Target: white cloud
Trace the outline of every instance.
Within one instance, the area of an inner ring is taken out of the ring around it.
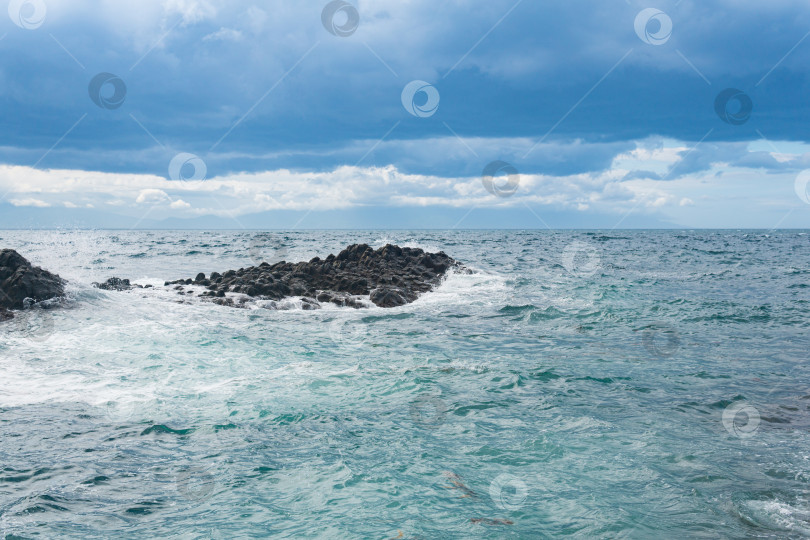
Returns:
[[[157,189],[143,189],[140,193],[136,199],[136,203],[140,204],[149,203],[154,204],[162,202],[170,199],[167,193],[161,190]]]
[[[25,206],[37,207],[41,208],[50,207],[51,205],[41,200],[37,199],[29,198],[24,199],[10,199],[9,201],[12,205],[20,207]]]
[[[191,208],[190,204],[180,199],[176,201],[172,202],[169,206],[173,209],[186,209]]]
[[[10,191],[17,205],[50,205],[75,206],[74,199],[87,204],[118,207],[121,211],[136,212],[146,204],[167,214],[187,217],[204,215],[235,216],[274,210],[332,210],[371,206],[509,207],[521,208],[524,204],[547,205],[561,209],[593,209],[609,212],[621,212],[635,205],[641,208],[658,208],[678,202],[663,188],[669,184],[641,179],[623,182],[621,171],[560,176],[538,175],[521,175],[517,193],[511,197],[496,197],[486,190],[479,176],[446,177],[403,173],[391,165],[384,167],[357,167],[343,166],[327,172],[298,172],[285,169],[252,173],[238,173],[194,182],[172,181],[154,175],[122,174],[68,170],[38,170],[17,166],[0,166],[0,189]]]
[[[12,204],[45,208],[49,206],[103,208],[127,215],[140,216],[148,207],[151,217],[239,216],[270,211],[310,211],[341,210],[364,207],[511,208],[522,211],[526,205],[564,211],[622,215],[630,211],[671,216],[704,211],[711,202],[718,208],[731,204],[728,194],[740,191],[729,183],[733,177],[751,179],[745,196],[761,200],[768,198],[779,208],[794,202],[792,189],[780,191],[779,182],[792,187],[792,171],[773,170],[768,185],[757,186],[756,180],[762,177],[758,160],[750,161],[749,169],[742,165],[727,169],[693,166],[691,172],[663,182],[644,172],[659,164],[665,169],[677,163],[678,155],[695,155],[704,149],[688,152],[689,145],[676,141],[639,140],[636,150],[583,146],[579,141],[537,147],[541,155],[589,156],[594,151],[601,151],[608,157],[605,169],[575,174],[521,174],[518,191],[511,197],[496,197],[486,190],[479,175],[409,174],[392,165],[377,167],[340,166],[326,171],[296,171],[288,169],[233,173],[199,181],[174,181],[152,174],[123,174],[62,169],[40,170],[22,166],[0,165],[0,193],[6,193]],[[705,155],[709,158],[716,154],[730,157],[724,161],[743,163],[750,156],[758,157],[761,151],[740,154],[737,142],[729,146],[706,146]],[[453,137],[453,142],[438,138],[436,146],[447,149],[451,143],[464,150],[464,144]],[[473,147],[485,147],[484,139],[465,139],[465,143]],[[508,139],[514,142],[525,152],[525,139]],[[609,153],[613,149],[622,159],[610,160]],[[615,168],[616,161],[623,161],[624,168]]]

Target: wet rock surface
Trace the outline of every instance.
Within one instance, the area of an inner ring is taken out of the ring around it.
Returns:
[[[222,274],[215,272],[208,276],[199,273],[194,279],[179,280],[165,283],[179,287],[193,285],[208,288],[201,296],[211,297],[213,301],[227,305],[235,305],[231,298],[226,297],[226,293],[240,293],[246,296],[278,301],[288,297],[303,297],[303,309],[317,309],[323,302],[358,308],[364,305],[356,297],[368,296],[375,305],[386,308],[404,305],[414,301],[421,294],[429,291],[439,284],[450,268],[462,269],[461,265],[443,252],[429,253],[417,248],[402,248],[390,244],[376,250],[365,244],[357,244],[348,247],[336,255],[330,255],[324,259],[317,257],[308,262],[293,263],[281,262],[271,265],[264,263],[258,266],[228,271]]]
[[[9,311],[26,309],[35,303],[64,296],[64,288],[65,280],[54,274],[33,265],[17,252],[9,249],[2,249],[0,253],[0,321],[5,320],[13,316]]]
[[[103,283],[93,283],[93,286],[97,288],[102,290],[119,291],[128,291],[136,287],[131,284],[129,279],[123,279],[114,277],[109,279]]]

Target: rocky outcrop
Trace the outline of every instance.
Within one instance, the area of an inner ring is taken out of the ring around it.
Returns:
[[[64,280],[58,276],[40,268],[32,266],[27,260],[14,250],[6,249],[0,251],[0,320],[10,317],[9,310],[20,310],[29,307],[35,303],[64,296]]]
[[[97,288],[102,290],[119,291],[125,291],[130,290],[134,288],[131,284],[129,279],[122,279],[114,277],[109,279],[103,283],[93,283],[92,285]]]
[[[215,272],[207,276],[201,272],[193,279],[166,282],[165,286],[174,285],[184,296],[200,289],[187,290],[191,285],[207,289],[199,295],[221,304],[234,305],[243,300],[234,301],[233,296],[278,301],[291,297],[299,297],[302,309],[318,309],[324,303],[356,308],[364,307],[369,300],[377,306],[388,308],[410,303],[439,284],[449,269],[464,269],[459,263],[444,253],[429,253],[419,249],[388,245],[376,250],[365,244],[358,244],[347,247],[337,255],[330,255],[324,259],[317,257],[308,262],[268,264],[228,271],[222,274]],[[0,250],[0,322],[14,317],[12,311],[25,309],[36,303],[64,296],[65,279],[31,264],[14,250]],[[132,284],[127,279],[111,278],[105,282],[92,284],[101,290],[125,291],[152,287]]]
[[[328,302],[343,306],[364,307],[357,297],[367,296],[375,305],[386,308],[400,306],[411,302],[437,285],[450,268],[461,268],[460,264],[442,252],[428,253],[420,249],[388,245],[376,250],[365,244],[348,246],[337,255],[329,255],[326,259],[315,258],[308,262],[293,263],[281,262],[271,265],[265,262],[258,266],[228,271],[222,274],[215,272],[208,276],[199,273],[195,278],[168,282],[167,286],[197,285],[209,289],[201,294],[221,303],[231,304],[233,300],[226,298],[226,293],[240,293],[247,296],[277,301],[291,296],[303,297],[306,309],[316,309],[322,303]]]

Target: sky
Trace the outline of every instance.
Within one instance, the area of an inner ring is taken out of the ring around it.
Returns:
[[[0,225],[5,228],[574,228],[810,228],[810,132],[805,125],[810,116],[810,7],[805,0],[553,0],[369,0],[365,1],[125,0],[10,0],[7,18],[0,9]]]

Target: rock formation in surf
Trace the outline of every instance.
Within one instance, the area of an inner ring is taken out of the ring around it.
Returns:
[[[443,252],[429,253],[419,249],[388,245],[376,250],[365,244],[358,244],[347,247],[337,255],[330,255],[325,259],[315,258],[308,262],[293,263],[281,262],[271,265],[265,262],[258,266],[208,275],[200,273],[194,278],[165,283],[174,286],[195,285],[207,288],[202,294],[221,304],[234,305],[233,298],[226,297],[226,293],[239,293],[251,297],[273,300],[294,296],[303,298],[303,309],[317,309],[321,303],[329,302],[342,306],[363,307],[357,296],[367,296],[375,305],[386,308],[400,306],[414,301],[421,294],[435,288],[450,268],[461,268],[460,264]]]
[[[93,283],[92,285],[97,288],[102,290],[119,291],[123,291],[130,290],[137,287],[131,284],[129,279],[122,279],[113,277],[102,283]]]
[[[14,250],[4,249],[0,251],[0,321],[13,317],[9,310],[19,310],[24,309],[38,302],[64,296],[64,280],[58,276],[33,265]]]

